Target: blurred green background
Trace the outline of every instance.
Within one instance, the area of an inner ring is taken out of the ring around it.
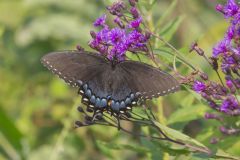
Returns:
[[[79,119],[79,113],[75,110],[80,103],[80,98],[77,94],[77,90],[72,88],[59,79],[40,64],[40,58],[45,54],[52,51],[74,49],[77,43],[88,49],[87,43],[90,39],[89,31],[94,29],[92,23],[96,18],[105,12],[105,7],[111,1],[100,0],[0,0],[0,119],[0,160],[14,160],[23,159],[34,160],[51,159],[84,160],[125,159],[129,160],[140,159],[153,159],[164,155],[165,159],[171,157],[159,148],[155,148],[145,140],[119,132],[115,129],[99,126],[76,129],[72,129],[74,121]],[[194,40],[198,40],[202,47],[211,55],[211,48],[223,35],[227,25],[222,16],[214,10],[216,4],[225,1],[209,0],[178,0],[172,14],[167,18],[166,23],[183,14],[184,18],[169,41],[177,48],[186,49]],[[158,105],[155,109],[161,122],[177,130],[182,131],[197,139],[208,146],[216,149],[216,145],[209,144],[210,137],[218,135],[218,123],[204,120],[203,116],[208,107],[197,100],[195,96],[184,90],[179,93],[155,100]],[[156,21],[166,12],[172,2],[171,0],[159,0],[154,5],[151,12],[145,12],[153,16]],[[236,155],[240,155],[240,143],[233,137],[221,142],[217,146],[224,150]],[[194,65],[200,65],[203,70],[207,71],[207,64],[194,54],[189,54],[188,57]],[[138,148],[124,147],[124,144],[139,146]],[[152,1],[143,0],[146,4]],[[164,23],[159,26],[164,27]],[[146,148],[151,149],[146,152]]]

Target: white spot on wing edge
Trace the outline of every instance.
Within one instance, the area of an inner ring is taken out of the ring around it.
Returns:
[[[52,71],[52,73],[56,74],[59,78],[64,80],[67,84],[72,86],[73,87],[78,87],[77,83],[75,81],[74,83],[75,79],[69,80],[68,80],[66,76],[62,75],[62,72],[59,71],[51,65],[50,66],[50,62],[45,59],[42,59],[41,62],[43,65],[51,71]]]

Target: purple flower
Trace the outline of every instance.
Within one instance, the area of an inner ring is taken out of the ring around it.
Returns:
[[[226,85],[229,87],[227,88],[232,88],[233,86],[232,80],[226,80]]]
[[[217,11],[218,11],[224,14],[223,9],[224,8],[223,5],[219,4],[217,5],[215,6],[217,7],[215,7]]]
[[[106,19],[106,15],[105,14],[103,15],[96,19],[96,20],[93,25],[96,27],[102,26],[103,28],[105,25]]]
[[[205,90],[206,89],[206,85],[202,82],[197,80],[194,82],[193,88],[195,91],[199,93],[200,92]]]
[[[116,27],[117,28],[113,28],[109,33],[109,40],[110,40],[112,44],[115,44],[119,42],[124,38],[126,34],[124,30],[120,28]]]
[[[221,41],[216,45],[215,46],[213,49],[213,56],[216,57],[220,54],[223,53],[227,52],[228,50],[229,44],[230,46],[230,41],[226,39],[224,39]]]
[[[142,22],[142,17],[138,17],[140,18],[134,20],[129,23],[129,27],[132,28],[139,28],[139,27]]]
[[[235,0],[228,0],[227,4],[225,6],[219,5],[216,6],[216,9],[224,14],[226,18],[232,17],[236,15],[239,11],[239,7],[237,3],[236,4]]]
[[[98,32],[91,31],[90,33],[92,38],[89,43],[90,47],[96,50],[105,56],[110,60],[116,60],[121,61],[125,59],[125,55],[127,51],[134,53],[140,51],[147,52],[148,50],[146,43],[150,38],[150,34],[148,34],[143,30],[139,29],[142,22],[142,18],[139,13],[136,7],[132,4],[138,1],[137,0],[133,0],[130,2],[132,5],[130,11],[128,10],[123,1],[119,1],[108,7],[107,8],[110,13],[115,16],[114,23],[117,24],[117,27],[110,28],[106,23],[106,14],[100,17],[94,22],[94,26],[97,27],[102,26],[101,30]],[[126,11],[133,15],[134,20],[128,22],[123,16]]]
[[[238,13],[234,16],[234,19],[232,20],[232,24],[236,25],[236,24],[239,24],[239,21],[240,21],[240,9],[239,10]],[[239,7],[240,8],[240,7]]]
[[[235,27],[235,25],[233,25],[229,27],[226,33],[226,38],[231,41],[234,37]]]
[[[230,110],[234,110],[239,108],[240,106],[239,107],[237,100],[232,96],[230,96],[226,98],[222,103],[220,110],[224,112],[228,112]]]

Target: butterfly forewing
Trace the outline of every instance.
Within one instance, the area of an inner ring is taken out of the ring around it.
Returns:
[[[105,58],[94,53],[82,51],[64,51],[62,52],[53,52],[46,55],[42,57],[41,61],[43,64],[45,66],[50,70],[68,83],[69,83],[73,86],[77,86],[75,85],[80,81],[85,82],[93,77],[97,74],[97,71],[104,69],[104,67],[108,66],[108,62]]]

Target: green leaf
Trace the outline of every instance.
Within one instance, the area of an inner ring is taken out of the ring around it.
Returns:
[[[220,149],[218,149],[215,155],[216,156],[212,156],[216,158],[226,159],[227,160],[227,159],[232,160],[239,160],[240,158],[240,157],[233,156],[227,153]]]
[[[182,99],[180,103],[181,107],[177,111],[173,112],[169,118],[168,117],[167,125],[179,122],[188,122],[192,120],[196,119],[203,116],[203,114],[209,109],[206,106],[200,103],[196,104],[193,104],[195,99],[195,97],[191,94],[190,94],[186,96],[186,97]]]
[[[177,30],[182,21],[183,21],[184,17],[182,14],[181,16],[179,16],[166,24],[160,32],[160,36],[166,41],[170,41],[173,36]]]
[[[166,58],[166,60],[170,62],[174,61],[174,57],[176,56],[176,62],[180,62],[180,63],[185,65],[188,66],[188,64],[186,64],[186,60],[184,57],[184,59],[181,57],[180,57],[173,52],[170,48],[165,47],[161,47],[161,48],[154,49],[154,53],[159,56]]]
[[[173,0],[169,7],[167,9],[159,19],[156,24],[156,29],[160,27],[162,24],[168,17],[173,11],[175,9],[177,2],[177,0]]]
[[[110,148],[105,145],[107,143],[105,143],[101,141],[96,140],[98,141],[96,141],[97,146],[103,154],[109,157],[109,158],[113,158],[113,156]]]
[[[229,148],[226,150],[230,153],[233,153],[235,155],[240,155],[240,149],[239,151],[240,145],[240,141],[236,141],[236,143],[235,143]],[[236,138],[237,138],[237,137],[236,136]]]
[[[202,152],[204,152],[208,154],[212,153],[211,152],[206,146],[194,139],[176,130],[170,128],[161,124],[156,121],[152,120],[154,124],[166,134],[170,137],[178,141],[183,142],[185,143],[185,147],[195,149],[193,150],[197,149]]]
[[[150,152],[150,158],[153,160],[163,159],[163,152],[162,148],[158,147],[157,145],[150,141],[144,138],[141,138],[141,143],[147,148],[149,148]]]
[[[12,121],[7,115],[4,111],[0,105],[0,131],[4,136],[16,150],[21,151],[22,149],[22,144],[21,142],[23,137],[21,133]]]
[[[200,117],[205,113],[207,109],[208,108],[203,105],[199,104],[196,105],[195,103],[195,105],[191,107],[187,107],[179,109],[172,114],[168,119],[167,123],[168,125],[171,124],[179,122],[188,122],[192,120],[196,119]]]
[[[167,61],[172,62],[173,61],[173,57],[174,55],[171,50],[170,48],[162,47],[158,49],[154,49],[155,56],[156,55],[157,55],[165,58]]]
[[[149,152],[149,149],[144,147],[139,146],[135,144],[136,145],[131,144],[133,145],[127,144],[122,144],[112,143],[108,143],[101,141],[96,142],[100,145],[101,145],[109,149],[120,150],[126,149],[129,150],[140,153],[145,153]]]

